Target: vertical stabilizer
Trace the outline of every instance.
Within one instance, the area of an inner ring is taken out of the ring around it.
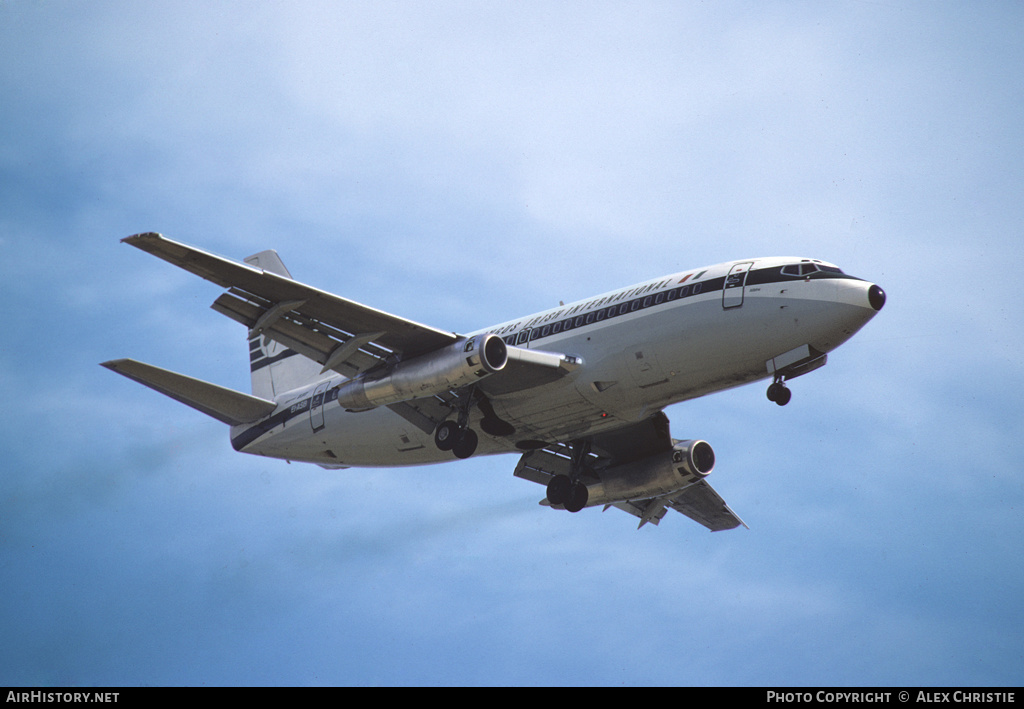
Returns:
[[[285,392],[303,385],[322,377],[320,364],[264,336],[256,330],[250,330],[248,339],[249,343],[252,389],[254,395],[261,398],[272,399]],[[275,250],[266,250],[245,258],[246,263],[257,268],[291,279],[291,275]]]

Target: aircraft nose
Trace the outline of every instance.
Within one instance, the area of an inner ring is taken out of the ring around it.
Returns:
[[[886,303],[886,295],[884,290],[877,285],[872,285],[868,291],[868,302],[875,311],[880,311]]]

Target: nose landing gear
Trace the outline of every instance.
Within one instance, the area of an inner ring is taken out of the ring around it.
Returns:
[[[790,402],[792,394],[783,382],[787,380],[802,376],[823,366],[827,363],[827,354],[808,344],[801,346],[777,356],[766,362],[769,373],[773,376],[773,383],[767,388],[767,398],[780,406],[784,406]]]
[[[767,392],[767,398],[771,401],[780,406],[784,406],[790,402],[793,393],[787,388],[781,377],[768,387]]]

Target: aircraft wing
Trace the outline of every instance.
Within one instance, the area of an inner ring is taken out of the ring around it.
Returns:
[[[274,251],[262,252],[239,263],[172,240],[156,233],[141,233],[121,240],[227,289],[210,307],[217,311],[321,365],[323,373],[332,370],[351,378],[379,365],[428,354],[458,342],[462,336],[389,314],[293,280]],[[481,392],[493,396],[535,387],[560,378],[582,365],[580,359],[558,353],[533,351],[509,346],[507,367],[480,382]],[[435,396],[389,404],[389,408],[429,434],[450,414],[456,393],[448,392]],[[269,266],[262,269],[249,264]]]
[[[680,491],[659,497],[610,504],[639,518],[641,527],[649,522],[657,525],[669,509],[673,509],[713,531],[720,531],[746,525],[728,506],[705,479]],[[670,435],[668,417],[660,412],[644,421],[592,437],[585,467],[598,470],[635,461],[670,450],[675,442]],[[572,468],[570,447],[563,444],[555,444],[546,448],[529,452],[522,456],[514,474],[518,477],[545,485],[557,474],[569,475]]]
[[[701,524],[713,531],[721,531],[735,528],[740,525],[748,527],[725,502],[717,492],[704,480],[686,489],[680,493],[668,499],[667,505],[673,509]]]
[[[657,525],[669,509],[673,509],[713,531],[723,531],[746,525],[731,509],[705,479],[676,494],[647,500],[618,503],[613,505],[639,518],[642,526],[649,521]]]
[[[227,259],[169,239],[157,233],[144,233],[124,238],[124,242],[156,256],[227,289],[212,305],[214,309],[323,365],[325,372],[332,369],[346,376],[353,376],[394,354],[407,358],[434,351],[458,341],[458,334],[440,330],[366,306],[301,283],[285,276]]]

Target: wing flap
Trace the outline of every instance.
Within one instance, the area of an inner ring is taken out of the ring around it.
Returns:
[[[276,408],[275,402],[250,395],[131,359],[120,359],[101,363],[104,367],[133,380],[229,425],[237,425],[255,422],[268,415]]]
[[[268,337],[325,366],[325,370],[330,369],[350,377],[381,362],[390,352],[379,348],[373,348],[359,336],[350,336],[322,323],[316,324],[296,314],[278,312],[276,318],[259,323],[268,314],[274,314],[268,309],[263,309],[230,291],[222,294],[210,307],[251,329],[258,329]],[[339,357],[334,355],[351,344],[357,344]]]
[[[654,498],[649,500],[629,501],[614,503],[611,505],[640,519],[640,523],[638,529],[648,523],[653,523],[656,527],[667,512],[667,507],[663,498]]]
[[[572,470],[571,461],[566,457],[557,453],[551,447],[528,452],[522,455],[513,474],[517,477],[546,486],[550,479],[556,475],[570,475]]]
[[[293,322],[306,329],[316,330],[321,324],[344,334],[341,343],[360,333],[383,333],[374,342],[390,351],[409,357],[433,351],[457,341],[458,335],[389,314],[301,283],[283,275],[226,259],[166,238],[156,233],[145,233],[124,238],[125,242],[231,291],[236,296],[259,310],[259,315],[251,319],[252,325],[279,304],[294,303],[295,307],[286,313],[275,313],[275,323],[267,328],[269,337],[280,331],[284,322]],[[237,305],[218,300],[225,310],[239,314]]]

